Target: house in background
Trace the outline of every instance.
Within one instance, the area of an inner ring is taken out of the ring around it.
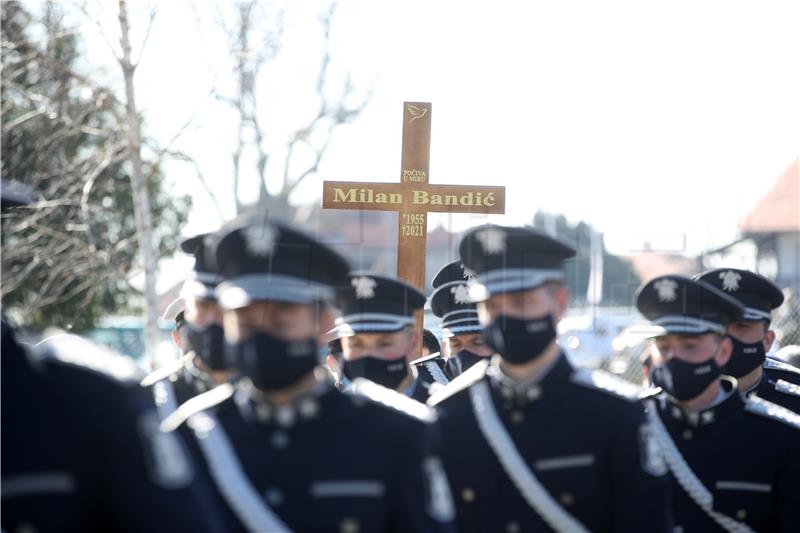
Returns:
[[[703,257],[703,263],[706,268],[736,267],[756,271],[774,281],[779,287],[792,289],[794,293],[800,292],[800,159],[796,159],[766,194],[742,220],[740,224],[740,239],[723,247],[706,253]]]

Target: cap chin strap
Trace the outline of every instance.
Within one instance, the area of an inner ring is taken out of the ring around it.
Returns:
[[[481,381],[469,388],[473,408],[480,430],[498,459],[503,469],[525,500],[550,527],[556,531],[566,531],[580,533],[588,533],[587,529],[561,506],[556,501],[535,476],[522,457],[502,423],[494,407],[488,385],[485,381]]]
[[[713,498],[710,492],[692,470],[683,457],[667,431],[658,415],[654,400],[647,400],[647,415],[654,435],[663,452],[665,461],[678,483],[695,503],[724,530],[733,533],[755,533],[752,529],[745,524],[713,510]]]

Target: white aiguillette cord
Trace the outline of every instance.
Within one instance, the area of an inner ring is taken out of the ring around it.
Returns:
[[[588,533],[587,529],[561,506],[556,501],[538,480],[520,454],[502,423],[494,407],[488,385],[484,380],[470,387],[470,396],[475,414],[480,430],[494,452],[505,472],[527,502],[551,528],[559,532],[580,533]]]
[[[205,412],[193,415],[191,423],[197,434],[196,437],[217,486],[228,504],[245,527],[254,533],[267,532],[291,532],[290,528],[271,510],[252,485],[244,472],[227,435],[214,414]]]
[[[194,432],[195,437],[218,489],[235,515],[247,530],[255,532],[291,532],[289,528],[269,507],[253,486],[245,472],[224,429],[214,413],[206,410],[230,398],[235,392],[234,386],[229,383],[224,383],[205,393],[190,399],[162,422],[161,427],[162,431],[174,431],[179,427],[184,419],[188,416],[187,422]]]
[[[752,529],[745,524],[713,510],[713,497],[709,490],[705,487],[686,462],[675,444],[657,413],[655,401],[647,400],[647,415],[654,434],[663,453],[670,470],[677,481],[694,502],[720,526],[725,530],[734,533],[754,533]]]
[[[428,361],[424,363],[426,368],[429,372],[436,383],[443,385],[449,384],[449,381],[437,364],[433,361]]]

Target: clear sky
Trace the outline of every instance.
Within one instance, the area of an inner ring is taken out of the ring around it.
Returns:
[[[540,208],[587,221],[605,232],[605,243],[613,252],[630,253],[649,241],[657,248],[678,248],[685,239],[690,254],[722,245],[737,237],[737,223],[800,152],[800,2],[678,1],[668,2],[398,2],[350,1],[338,5],[331,40],[336,73],[350,72],[360,91],[374,84],[374,96],[359,121],[339,129],[319,173],[293,199],[306,202],[320,199],[322,179],[398,181],[402,102],[408,100],[433,102],[433,131],[430,180],[435,183],[502,184],[507,187],[507,215],[490,217],[498,223],[523,224]],[[192,115],[194,121],[177,146],[195,157],[217,192],[220,202],[232,211],[230,176],[235,122],[224,105],[207,96],[212,87],[232,88],[224,37],[214,19],[233,20],[223,3],[207,1],[163,0],[142,61],[137,83],[149,133],[165,141]],[[316,18],[321,2],[291,3],[282,56],[265,68],[261,86],[270,145],[279,151],[289,131],[316,110],[312,86],[319,58],[320,34]],[[186,234],[214,228],[220,221],[185,164],[167,167],[176,192],[194,192],[195,205]],[[480,221],[466,214],[443,218],[431,214],[429,229],[441,221],[459,230]],[[110,2],[100,24],[116,36],[115,2]],[[103,40],[86,33],[99,67],[103,65]],[[147,4],[135,1],[134,25],[142,31]]]

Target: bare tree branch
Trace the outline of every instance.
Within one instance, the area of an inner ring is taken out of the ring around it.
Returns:
[[[90,14],[86,6],[86,1],[78,3],[73,0],[70,4],[84,14],[85,17],[96,26],[99,33],[108,46],[110,51],[117,61],[121,61],[121,54],[114,45],[112,41],[107,34],[104,27],[97,18]],[[99,0],[97,3],[98,8],[102,10]]]
[[[139,251],[143,258],[145,283],[145,341],[147,353],[151,355],[156,353],[160,335],[158,327],[158,311],[156,305],[155,277],[156,273],[156,260],[153,248],[153,236],[152,217],[148,189],[148,183],[143,172],[141,156],[141,124],[135,101],[134,82],[135,66],[131,60],[130,29],[127,13],[127,0],[119,0],[120,41],[122,49],[122,55],[119,61],[125,83],[127,118],[127,147],[132,169],[131,177],[133,192],[134,208],[139,246]]]
[[[224,212],[216,196],[213,192],[200,167],[196,160],[182,152],[174,151],[166,151],[165,155],[173,159],[190,164],[194,170],[197,178],[207,195],[214,204],[220,219],[224,219]]]
[[[133,61],[134,65],[138,65],[141,59],[146,47],[146,45],[149,39],[154,22],[156,16],[159,8],[157,3],[150,11],[147,25],[144,36],[140,45],[139,50],[135,57],[137,58]]]

